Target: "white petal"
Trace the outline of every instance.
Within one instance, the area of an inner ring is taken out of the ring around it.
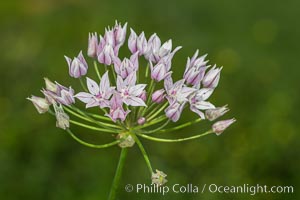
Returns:
[[[95,95],[99,94],[99,87],[97,83],[91,79],[87,77],[87,85],[88,89],[91,94]]]
[[[141,94],[146,86],[146,84],[140,84],[133,86],[129,88],[129,94],[136,97],[137,96],[141,95]]]

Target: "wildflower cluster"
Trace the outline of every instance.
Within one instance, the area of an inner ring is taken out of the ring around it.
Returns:
[[[89,33],[87,54],[92,60],[98,80],[93,79],[90,75],[85,80],[81,79],[90,72],[89,65],[81,50],[73,59],[65,56],[70,76],[80,80],[83,90],[76,92],[70,87],[65,87],[58,83],[45,78],[45,88],[41,90],[45,98],[33,96],[29,99],[40,113],[50,112],[56,116],[58,127],[67,130],[72,137],[83,145],[96,148],[104,148],[118,144],[122,148],[131,147],[136,143],[140,148],[149,169],[153,182],[159,185],[164,184],[166,175],[158,169],[154,174],[148,157],[138,137],[160,142],[179,142],[198,138],[211,133],[220,134],[236,120],[234,119],[225,120],[214,123],[211,129],[204,133],[190,137],[175,139],[166,139],[150,136],[150,134],[167,132],[177,130],[199,122],[206,119],[213,121],[225,114],[228,110],[227,106],[217,107],[208,101],[218,85],[222,68],[215,65],[211,67],[206,59],[207,55],[199,56],[198,49],[191,58],[187,58],[185,69],[181,79],[174,81],[172,77],[172,60],[176,53],[180,50],[181,46],[173,48],[172,39],[164,42],[154,33],[147,39],[144,32],[138,34],[130,28],[130,35],[126,44],[127,23],[123,26],[117,22],[113,28],[106,28],[103,36],[96,33]],[[97,145],[88,143],[80,139],[70,131],[70,124],[80,126],[97,131],[115,135],[115,140],[109,144]],[[184,109],[188,109],[198,116],[195,120],[168,128],[164,128],[170,123],[178,121]],[[120,47],[127,45],[131,55],[126,59],[119,56]],[[85,104],[86,110],[82,110],[75,106],[75,99]],[[98,107],[100,112],[94,113],[87,111],[92,107]],[[72,118],[77,118],[83,121],[77,121]],[[53,105],[54,111],[50,110]]]

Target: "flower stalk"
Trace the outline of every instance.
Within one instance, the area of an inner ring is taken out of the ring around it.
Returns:
[[[128,148],[122,148],[117,167],[113,181],[109,195],[108,200],[115,200],[116,198],[118,187],[120,183],[121,178],[127,155],[128,151]]]

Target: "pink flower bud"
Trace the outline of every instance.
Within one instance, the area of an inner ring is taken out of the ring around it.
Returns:
[[[137,35],[133,29],[130,29],[131,33],[128,39],[128,47],[132,54],[136,53],[138,51],[137,46]]]
[[[83,56],[82,51],[80,51],[79,55],[73,59],[73,60],[66,56],[65,57],[66,60],[68,64],[69,68],[69,74],[71,77],[78,78],[82,76],[86,75],[88,67],[88,65],[86,61]]]
[[[137,48],[137,49],[139,52],[139,54],[140,56],[144,54],[147,50],[147,40],[146,40],[144,32],[142,32],[137,39],[137,44],[136,42]]]
[[[127,24],[126,22],[122,28],[121,23],[120,24],[116,21],[114,29],[114,34],[117,47],[118,46],[123,45],[126,38]]]
[[[156,103],[160,103],[163,102],[165,95],[164,96],[165,90],[163,89],[162,89],[155,91],[152,95],[152,101]]]
[[[139,99],[140,98],[144,101],[148,100],[147,99],[146,91],[145,90],[139,95]]]
[[[111,65],[113,63],[113,59],[115,56],[113,49],[111,45],[105,45],[103,51],[98,55],[98,59],[99,63],[101,63],[107,65]]]
[[[139,118],[137,122],[138,122],[139,125],[143,125],[146,121],[147,120],[143,117],[142,117],[140,118]]]
[[[222,69],[222,67],[220,68],[216,68],[216,65],[213,67],[207,72],[202,81],[203,87],[208,88],[216,88],[218,84],[220,77],[220,73]]]
[[[165,112],[167,117],[174,122],[178,121],[183,110],[185,104],[180,104],[176,102],[174,102],[174,103],[170,105],[170,106],[166,108]]]
[[[237,120],[233,118],[233,119],[219,121],[213,124],[212,129],[215,134],[216,132],[216,135],[219,135],[232,124]]]
[[[97,56],[98,40],[97,34],[96,32],[94,33],[89,33],[88,45],[88,49],[87,54],[89,57],[96,58]]]

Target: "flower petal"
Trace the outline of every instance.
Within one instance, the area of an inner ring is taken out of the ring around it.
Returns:
[[[123,100],[126,105],[137,106],[146,106],[145,102],[141,99],[142,98],[136,97],[131,96],[125,99],[123,99]]]
[[[87,77],[87,85],[88,89],[91,94],[95,95],[99,94],[100,90],[99,91],[99,87],[97,83],[91,79]]]
[[[146,86],[146,84],[140,84],[133,86],[129,88],[129,94],[136,97],[137,96],[141,95],[141,94]]]

